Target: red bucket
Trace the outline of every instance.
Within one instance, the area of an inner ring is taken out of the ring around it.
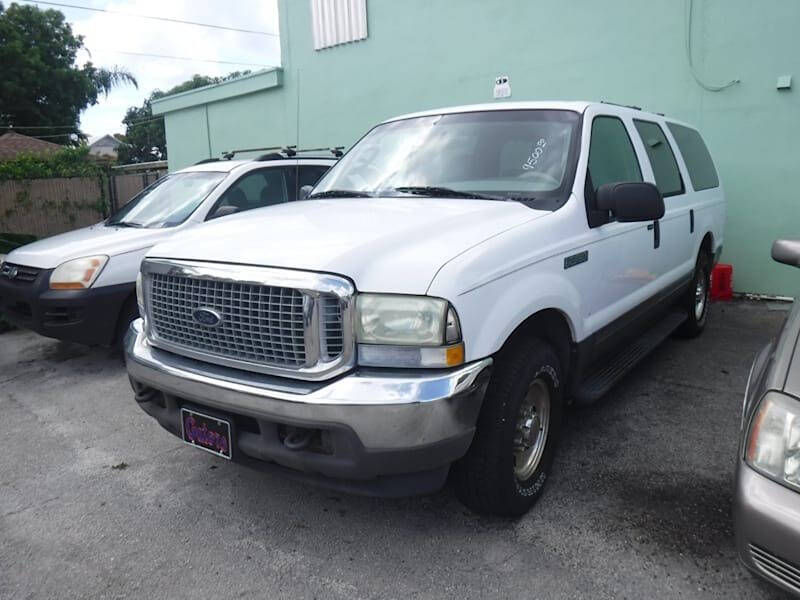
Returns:
[[[732,265],[728,264],[718,264],[712,269],[711,280],[711,298],[713,301],[722,300],[726,301],[731,300],[733,296],[732,277]]]

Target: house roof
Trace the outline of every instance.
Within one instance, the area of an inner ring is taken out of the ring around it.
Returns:
[[[98,145],[109,146],[116,148],[122,143],[112,135],[107,134],[93,138],[90,138],[89,143],[90,148]]]
[[[21,153],[42,153],[53,152],[64,148],[57,144],[43,140],[13,132],[8,132],[0,136],[0,161],[7,160],[11,160]]]

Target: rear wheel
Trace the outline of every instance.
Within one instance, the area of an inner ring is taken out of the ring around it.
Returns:
[[[465,504],[476,511],[505,516],[518,516],[524,514],[534,504],[541,494],[552,464],[559,435],[562,415],[562,373],[557,354],[547,342],[537,339],[523,339],[513,344],[498,356],[479,417],[476,433],[467,455],[454,465],[454,475],[459,497]]]
[[[700,335],[706,324],[710,299],[711,257],[703,248],[698,256],[691,286],[682,302],[687,314],[687,319],[679,329],[677,333],[683,337],[691,338]]]

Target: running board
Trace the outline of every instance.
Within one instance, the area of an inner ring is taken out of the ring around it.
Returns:
[[[573,398],[577,404],[589,404],[597,401],[604,395],[627,373],[685,322],[687,316],[685,312],[679,312],[675,311],[668,314],[650,329],[641,335],[610,361],[588,375],[576,388],[573,394]]]

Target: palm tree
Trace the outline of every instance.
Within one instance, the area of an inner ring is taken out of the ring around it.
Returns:
[[[97,68],[91,67],[90,76],[95,87],[97,94],[102,94],[107,97],[110,92],[114,88],[124,84],[131,84],[138,90],[138,83],[135,77],[130,71],[115,66],[111,68]]]

